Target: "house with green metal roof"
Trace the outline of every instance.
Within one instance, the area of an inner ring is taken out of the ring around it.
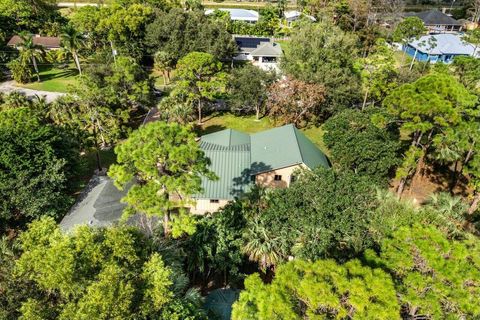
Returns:
[[[293,180],[295,171],[300,168],[306,168],[313,169],[319,166],[329,167],[329,163],[323,152],[315,145],[299,130],[293,125],[287,125],[257,133],[248,134],[229,129],[205,135],[200,138],[200,146],[211,162],[210,169],[220,178],[214,181],[202,178],[202,186],[203,192],[194,196],[197,204],[190,210],[194,213],[201,214],[215,211],[236,198],[247,192],[255,185],[266,187],[281,188],[288,187]]]

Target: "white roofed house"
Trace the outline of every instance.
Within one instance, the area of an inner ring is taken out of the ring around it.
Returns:
[[[316,20],[313,16],[307,15],[299,11],[291,10],[293,11],[285,11],[284,13],[284,17],[286,22],[289,27],[293,24],[292,23],[301,19],[304,18],[308,19],[314,22]]]
[[[252,10],[240,9],[221,8],[219,9],[207,9],[205,12],[206,16],[211,14],[216,10],[222,11],[224,12],[228,12],[231,20],[234,21],[241,21],[249,23],[254,23],[258,22],[259,18],[259,13],[256,11]]]
[[[251,61],[255,65],[264,70],[273,70],[278,71],[278,63],[283,53],[282,49],[280,44],[272,41],[272,39],[265,37],[241,36],[235,36],[234,38],[239,50],[237,55],[233,60],[242,61]]]

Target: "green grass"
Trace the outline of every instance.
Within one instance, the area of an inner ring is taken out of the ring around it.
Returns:
[[[200,129],[196,131],[200,135],[211,133],[226,129],[232,129],[247,133],[254,133],[270,129],[278,126],[272,120],[267,117],[263,117],[258,121],[256,121],[254,116],[238,116],[228,113],[222,114],[214,114],[206,118]],[[328,150],[323,141],[323,136],[324,132],[321,127],[312,126],[310,127],[301,129],[307,137],[323,151],[328,155]]]
[[[278,40],[274,41],[280,44],[282,49],[285,53],[286,49],[288,49],[290,44],[290,40]]]
[[[92,177],[94,173],[97,168],[96,154],[94,150],[90,150],[81,156],[81,160],[82,164],[78,176],[75,180],[76,182],[73,188],[74,190],[73,195],[79,195],[86,186]],[[116,163],[116,157],[113,148],[108,150],[100,150],[100,159],[102,167],[109,168],[111,164]]]
[[[52,67],[40,67],[40,82],[34,82],[26,84],[18,85],[26,88],[36,90],[55,92],[68,92],[68,87],[77,83],[77,77],[78,73],[77,69],[72,66],[74,65],[69,65],[68,67],[63,69]],[[36,75],[31,79],[36,80]]]

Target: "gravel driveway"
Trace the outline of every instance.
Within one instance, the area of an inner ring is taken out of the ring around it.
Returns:
[[[34,97],[36,96],[45,97],[46,101],[49,103],[55,100],[59,97],[65,95],[65,93],[56,92],[52,92],[36,90],[29,89],[15,86],[15,82],[13,81],[8,81],[0,83],[0,92],[5,93],[9,93],[15,91],[16,91],[20,92],[24,94],[28,97]]]

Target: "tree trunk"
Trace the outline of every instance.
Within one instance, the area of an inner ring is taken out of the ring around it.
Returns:
[[[82,75],[81,65],[80,64],[77,52],[75,51],[73,51],[72,54],[74,58],[75,62],[76,65],[79,72],[79,75]]]
[[[471,158],[474,152],[474,149],[475,141],[471,146],[463,162],[462,168],[463,167],[464,167]]]
[[[36,71],[37,81],[40,82],[40,79],[38,67],[36,62],[36,58],[34,57],[32,57],[32,62],[34,67],[35,73]]]
[[[471,215],[476,211],[479,205],[480,201],[480,193],[476,192],[475,193],[474,198],[468,210],[468,214]]]
[[[369,88],[367,88],[367,89],[364,96],[362,107],[362,111],[363,111],[366,105],[369,91]]]
[[[198,117],[198,124],[201,125],[202,123],[202,111],[201,100],[199,100],[197,105]]]
[[[400,197],[401,197],[402,194],[407,180],[411,173],[409,171],[408,175],[400,180],[397,190],[397,196]],[[411,145],[415,147],[419,145],[420,142],[423,135],[421,132],[417,131],[414,134]]]
[[[169,224],[170,216],[170,212],[168,209],[164,215],[163,220],[163,227],[164,237],[167,238],[168,238],[170,233]]]
[[[405,186],[406,180],[405,178],[402,178],[399,183],[399,184],[397,188],[397,197],[399,197],[400,198],[403,192]]]
[[[413,65],[415,61],[418,51],[418,48],[417,50],[416,48],[415,53],[412,59],[409,69],[411,71],[413,67]]]
[[[97,131],[95,126],[94,124],[93,128],[94,144],[96,152],[96,155],[97,167],[99,171],[102,171],[101,160],[99,150],[98,140],[97,135]]]
[[[258,104],[256,107],[256,121],[259,121],[260,119],[260,107]]]
[[[453,191],[457,184],[458,180],[458,165],[459,161],[457,159],[455,162],[453,171],[452,176],[452,181],[449,189],[450,193],[453,193]]]

